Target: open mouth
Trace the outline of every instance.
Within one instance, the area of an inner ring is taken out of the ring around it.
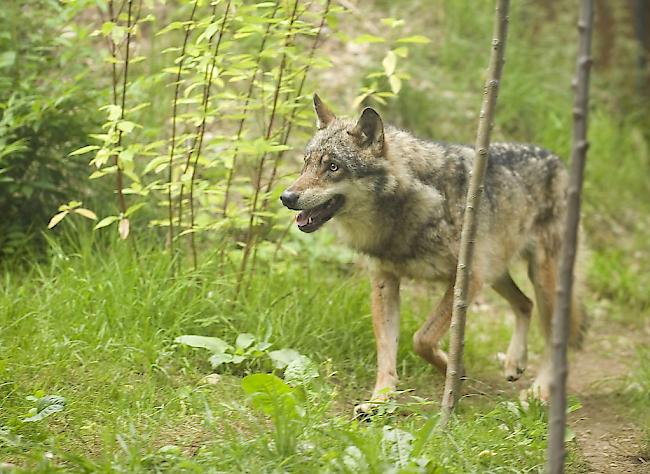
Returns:
[[[320,205],[313,208],[301,211],[296,218],[296,222],[299,229],[303,232],[310,233],[315,231],[321,227],[326,222],[331,219],[342,206],[345,200],[342,195],[337,195]]]

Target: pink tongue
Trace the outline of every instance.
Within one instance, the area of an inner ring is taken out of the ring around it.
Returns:
[[[309,213],[306,211],[301,211],[296,217],[296,221],[297,225],[302,227],[303,226],[307,225],[309,220]]]

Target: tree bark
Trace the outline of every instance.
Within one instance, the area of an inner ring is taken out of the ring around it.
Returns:
[[[454,290],[454,301],[450,334],[450,350],[442,406],[440,425],[444,427],[448,422],[458,397],[462,367],[465,325],[473,255],[477,226],[477,213],[483,188],[483,180],[487,163],[490,138],[496,106],[503,65],[507,35],[509,0],[497,0],[491,53],[489,67],[479,119],[475,150],[476,154],[468,190]]]
[[[569,181],[566,222],[563,239],[563,244],[553,320],[552,337],[553,377],[551,383],[551,393],[547,471],[552,474],[564,472],[565,448],[564,443],[566,419],[566,382],[568,371],[567,358],[574,265],[577,249],[582,183],[588,145],[587,136],[587,128],[589,77],[591,62],[591,43],[593,23],[593,0],[582,0],[580,18],[578,23],[579,41],[575,82],[574,80],[575,94],[573,113],[573,129],[571,165]]]

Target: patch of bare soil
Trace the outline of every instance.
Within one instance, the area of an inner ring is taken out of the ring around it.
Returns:
[[[636,369],[637,358],[634,351],[637,345],[649,340],[648,328],[643,329],[627,327],[603,318],[595,318],[584,349],[573,356],[569,382],[569,393],[578,397],[582,405],[581,409],[571,414],[569,423],[576,434],[579,447],[588,466],[588,473],[650,473],[650,454],[645,449],[642,429],[635,420],[626,403],[626,380],[630,373]]]

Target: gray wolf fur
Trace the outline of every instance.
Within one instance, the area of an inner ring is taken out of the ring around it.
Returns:
[[[454,283],[468,182],[475,154],[472,147],[421,140],[402,130],[384,125],[378,113],[370,108],[365,109],[357,121],[337,118],[315,94],[314,100],[318,129],[306,148],[302,175],[280,196],[284,206],[300,212],[295,221],[303,232],[314,232],[330,219],[347,245],[370,258],[371,266],[373,324],[377,347],[377,378],[371,402],[383,401],[395,390],[397,382],[396,358],[399,335],[399,287],[402,277],[444,283],[446,288],[443,298],[413,338],[415,352],[442,372],[446,371],[447,357],[438,344],[450,325]],[[490,286],[510,303],[516,316],[515,329],[504,360],[505,377],[510,381],[517,380],[527,367],[527,337],[533,303],[518,287],[509,274],[509,268],[518,257],[527,261],[529,277],[534,287],[537,309],[546,343],[545,359],[531,389],[534,395],[547,399],[550,392],[550,334],[566,201],[567,173],[561,159],[545,149],[529,144],[495,143],[490,147],[482,200],[478,214],[479,222],[469,296],[474,298],[483,286]],[[580,345],[585,318],[576,290],[571,317],[571,341],[574,346]],[[372,405],[364,404],[360,408],[365,411]]]

